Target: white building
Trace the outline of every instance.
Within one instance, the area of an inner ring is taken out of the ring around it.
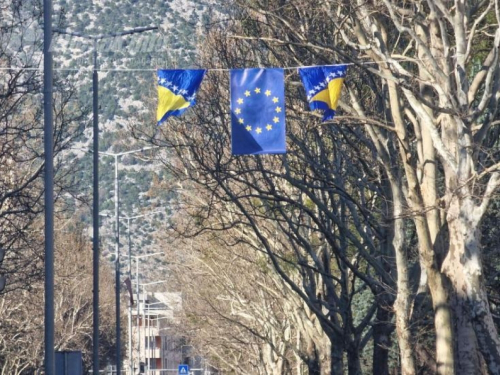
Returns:
[[[139,364],[141,364],[145,374],[156,375],[161,375],[176,374],[179,365],[183,363],[183,339],[173,334],[171,328],[176,316],[182,309],[182,299],[180,293],[148,293],[139,295],[138,308],[135,305],[132,311],[132,345],[133,349],[132,353],[134,372],[136,375],[139,370]],[[128,360],[124,368],[129,368]]]

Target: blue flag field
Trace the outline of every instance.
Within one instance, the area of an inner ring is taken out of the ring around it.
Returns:
[[[279,68],[270,69],[239,69],[231,70],[231,113],[232,135],[232,155],[265,154],[279,154],[286,153],[284,86],[284,70]]]

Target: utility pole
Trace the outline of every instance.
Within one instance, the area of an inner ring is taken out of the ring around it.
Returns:
[[[55,375],[54,327],[54,198],[53,189],[54,185],[53,176],[53,121],[52,102],[53,80],[53,61],[51,49],[52,35],[52,0],[43,0],[44,24],[44,116],[44,187],[45,217],[44,215],[45,255],[45,276],[44,287],[45,291],[44,314],[45,319],[44,326],[44,346],[45,352],[44,363],[45,373],[48,375]]]
[[[58,33],[78,37],[92,41],[93,45],[93,73],[92,77],[93,91],[93,185],[93,357],[93,373],[98,373],[99,369],[99,259],[100,255],[99,246],[99,177],[98,169],[99,159],[99,137],[98,114],[98,61],[97,59],[98,41],[115,37],[130,35],[147,31],[159,29],[156,27],[132,28],[133,29],[118,33],[90,35],[77,32],[73,32],[57,29],[53,31]],[[118,362],[120,357],[119,353],[121,349],[118,341],[117,350],[117,358]],[[117,363],[117,369],[120,370],[121,364]],[[52,1],[50,0],[44,0],[44,3]]]

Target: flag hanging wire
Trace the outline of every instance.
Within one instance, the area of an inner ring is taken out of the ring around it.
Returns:
[[[339,63],[335,64],[313,65],[302,66],[282,67],[285,70],[295,70],[301,68],[321,67],[325,66],[326,67],[344,65],[348,66],[357,65],[368,65],[385,63],[389,64],[403,62],[416,62],[416,59],[393,59],[386,61],[368,61],[352,63]],[[101,72],[154,72],[163,68],[98,68],[97,70]],[[43,68],[2,67],[0,67],[0,71],[23,71],[21,70],[30,71],[43,71]],[[94,68],[54,68],[53,71],[60,71],[93,72]],[[206,68],[207,71],[229,71],[241,68]],[[201,69],[205,69],[203,68],[174,68],[178,70]],[[250,67],[256,69],[277,68],[281,68],[279,67]]]

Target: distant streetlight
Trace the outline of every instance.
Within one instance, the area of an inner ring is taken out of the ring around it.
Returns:
[[[150,147],[146,147],[139,149],[117,153],[103,152],[99,152],[99,154],[114,157],[115,171],[114,181],[115,219],[115,294],[115,305],[116,309],[115,313],[116,317],[116,339],[117,347],[116,351],[117,361],[117,370],[119,374],[121,370],[121,334],[120,311],[120,261],[119,238],[119,222],[120,218],[119,213],[119,190],[118,167],[118,158],[122,156],[143,152],[149,150],[158,148],[158,146],[154,146]]]
[[[138,259],[156,255],[165,254],[160,252],[138,256],[131,256],[131,249],[132,248],[131,241],[130,226],[130,221],[136,219],[154,215],[157,214],[162,214],[166,212],[159,210],[140,215],[130,216],[132,217],[124,216],[118,216],[119,220],[127,220],[128,242],[128,256],[124,256],[128,258],[128,277],[132,282],[131,265],[132,258]],[[129,303],[128,310],[128,334],[129,350],[130,368],[129,370],[133,372],[132,337],[132,305],[133,304]],[[139,287],[137,287],[137,327],[139,324]],[[106,217],[110,218],[115,216],[101,213],[100,216]],[[138,260],[136,260],[137,268],[137,272],[136,277],[137,281],[139,277],[138,264]],[[140,335],[138,339],[139,352],[140,354]]]
[[[53,29],[53,31],[62,34],[84,38],[93,42],[93,89],[93,150],[94,154],[93,161],[93,365],[92,367],[95,374],[99,371],[99,188],[98,184],[99,178],[98,169],[99,155],[98,98],[98,80],[97,45],[98,41],[115,37],[135,34],[158,29],[158,27],[140,27],[117,33],[90,35],[77,32],[73,32],[57,29]],[[50,77],[44,80],[50,79],[50,95],[52,88],[52,56],[50,52],[52,27],[51,24],[51,0],[44,0],[44,17],[45,25],[50,24],[50,26],[44,26],[44,49],[46,58],[50,56]],[[119,374],[121,370],[120,357],[120,326],[117,322],[117,345],[116,349],[117,363],[117,371]],[[52,95],[50,96],[50,102],[45,101],[45,111],[52,113],[50,108],[52,99]],[[45,187],[52,195],[53,185],[46,185]],[[46,62],[44,68],[46,71],[49,63]],[[48,150],[47,143],[45,150],[47,158]],[[49,165],[52,173],[52,160]],[[52,126],[52,117],[50,117],[50,126]],[[47,127],[44,134],[47,136]],[[49,155],[52,157],[52,150]],[[47,91],[49,86],[45,86]],[[52,268],[49,272],[53,273]],[[53,145],[48,144],[50,148]],[[50,371],[48,375],[52,375]]]

